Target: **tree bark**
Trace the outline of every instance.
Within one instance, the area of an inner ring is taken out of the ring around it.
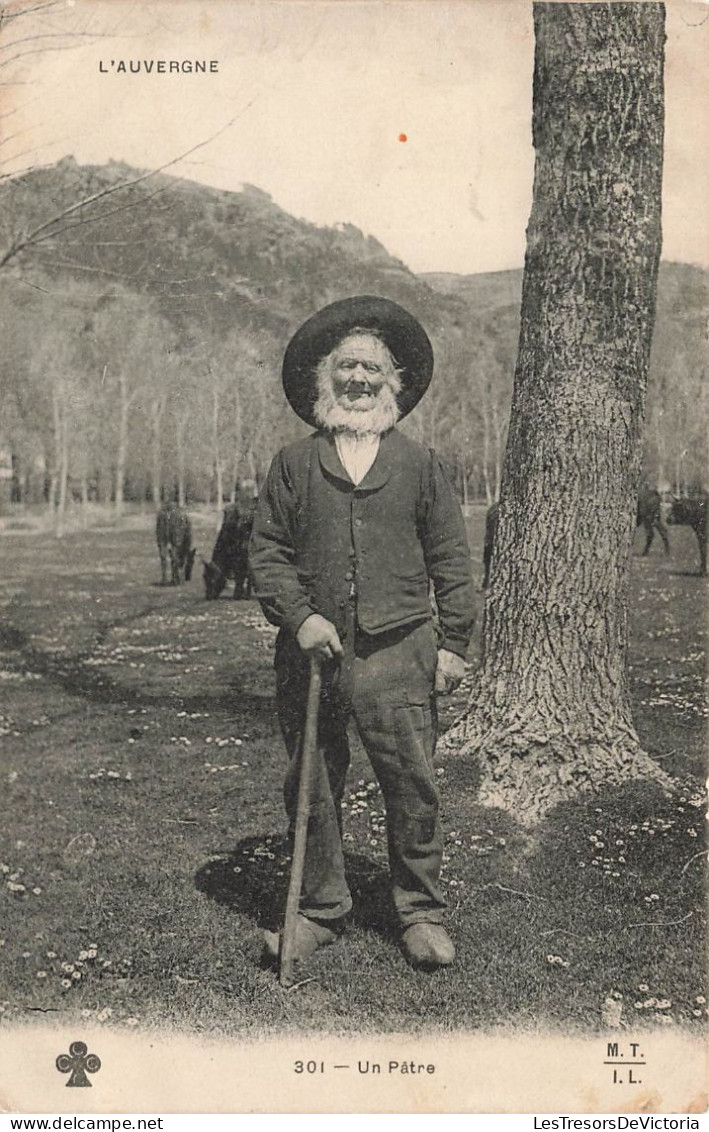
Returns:
[[[485,606],[482,665],[468,710],[452,736],[481,763],[480,802],[505,808],[526,825],[541,819],[554,805],[582,793],[644,777],[669,783],[662,769],[642,751],[632,722],[627,679],[627,607],[630,559],[641,456],[641,436],[661,239],[660,212],[662,167],[664,7],[660,3],[537,3],[534,7],[536,41],[533,128],[536,162],[532,211],[527,233],[520,339],[491,582]]]

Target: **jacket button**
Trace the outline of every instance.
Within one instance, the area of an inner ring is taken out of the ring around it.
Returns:
[[[358,527],[362,527],[363,523],[363,519],[359,517],[355,519],[355,525]]]
[[[348,571],[345,575],[345,580],[349,581],[353,580],[354,576],[354,574],[352,571]]]

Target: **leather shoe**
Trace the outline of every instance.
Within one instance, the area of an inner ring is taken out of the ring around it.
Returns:
[[[308,958],[319,948],[334,943],[340,933],[319,922],[298,914],[296,922],[295,942],[293,955],[294,959],[301,960]],[[264,950],[268,958],[275,960],[279,958],[282,932],[264,931]]]
[[[402,937],[402,944],[405,956],[413,967],[434,968],[452,964],[455,957],[455,948],[450,938],[442,925],[428,922],[416,922],[405,930]]]

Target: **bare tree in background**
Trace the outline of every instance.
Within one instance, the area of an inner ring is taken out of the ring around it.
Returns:
[[[465,752],[475,753],[482,766],[480,801],[506,809],[523,822],[533,822],[558,803],[586,791],[639,778],[667,781],[659,766],[642,751],[632,722],[627,679],[627,613],[630,555],[641,454],[641,436],[659,262],[663,134],[664,6],[656,2],[607,4],[539,3],[533,7],[536,38],[533,122],[536,168],[524,277],[521,330],[492,581],[486,602],[482,666],[467,714],[453,733]]]

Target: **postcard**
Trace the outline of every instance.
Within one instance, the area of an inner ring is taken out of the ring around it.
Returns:
[[[0,285],[2,332],[0,448],[2,829],[0,833],[0,1109],[7,1113],[566,1113],[679,1114],[690,1129],[707,1106],[705,915],[706,349],[709,308],[707,5],[697,0],[600,4],[479,0],[6,0],[0,20]]]

